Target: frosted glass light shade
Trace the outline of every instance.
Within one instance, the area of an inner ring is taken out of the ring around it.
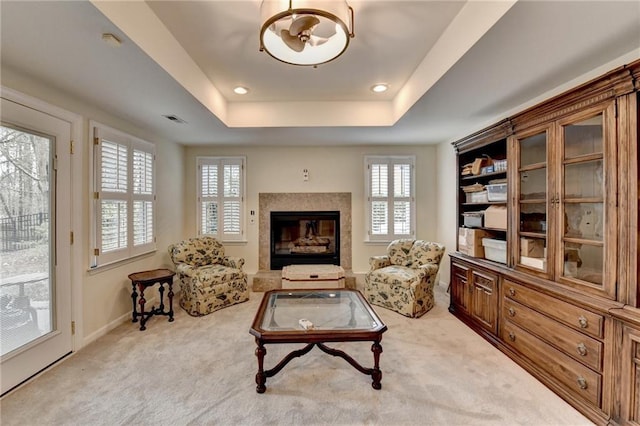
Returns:
[[[345,1],[337,0],[324,1],[302,0],[263,0],[261,7],[261,15],[263,24],[260,33],[260,49],[265,51],[274,58],[286,63],[304,66],[313,66],[328,62],[340,56],[346,49],[353,34],[353,10]],[[304,16],[313,16],[319,20],[318,25],[314,27],[309,40],[304,43],[304,48],[300,51],[296,51],[286,44],[282,37],[282,31],[288,32],[294,20]]]

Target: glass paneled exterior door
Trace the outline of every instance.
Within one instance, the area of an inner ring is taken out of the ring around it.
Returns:
[[[53,276],[51,272],[51,260],[54,255],[52,240],[52,193],[50,185],[50,174],[53,162],[53,139],[1,125],[0,178],[0,196],[3,212],[0,216],[0,256],[2,260],[2,271],[0,275],[0,348],[3,356],[52,331],[52,310]]]

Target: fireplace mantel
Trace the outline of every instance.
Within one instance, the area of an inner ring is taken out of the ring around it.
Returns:
[[[270,237],[271,233],[270,224],[271,211],[340,211],[340,265],[346,270],[352,270],[352,224],[351,193],[259,193],[259,270],[270,270]]]

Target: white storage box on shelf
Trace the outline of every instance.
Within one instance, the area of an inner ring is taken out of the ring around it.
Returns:
[[[506,264],[506,241],[488,238],[483,238],[482,241],[485,253],[485,258],[487,259]]]
[[[492,202],[497,201],[507,201],[507,183],[501,183],[499,184],[490,184],[485,186],[487,191],[487,195],[488,201]]]
[[[469,192],[465,194],[466,196],[466,202],[469,203],[484,203],[488,202],[487,194],[487,190],[482,190],[484,191],[473,192]]]
[[[477,211],[475,212],[467,212],[463,213],[464,221],[464,226],[471,228],[483,227],[483,219],[484,211]]]

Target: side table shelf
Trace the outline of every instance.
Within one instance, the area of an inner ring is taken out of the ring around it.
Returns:
[[[173,299],[174,294],[172,289],[174,272],[167,269],[157,269],[148,271],[133,273],[128,276],[132,283],[132,292],[131,296],[133,305],[132,322],[136,323],[140,317],[140,331],[146,330],[146,323],[151,316],[156,315],[164,315],[169,317],[168,322],[174,322]],[[152,307],[150,311],[145,312],[145,306],[146,300],[144,296],[144,292],[146,288],[154,285],[159,284],[160,303],[158,308]],[[165,312],[164,297],[164,284],[168,284],[168,294],[169,310]],[[140,307],[139,313],[136,304]],[[138,294],[137,289],[140,292],[138,301]]]

